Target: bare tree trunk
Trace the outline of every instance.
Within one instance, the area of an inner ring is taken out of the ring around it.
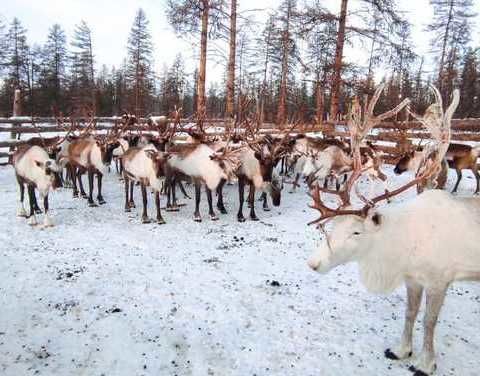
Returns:
[[[320,126],[322,125],[323,121],[324,105],[323,88],[319,80],[317,80],[316,95],[316,109],[317,125]]]
[[[199,121],[199,126],[202,127],[203,125],[203,121],[206,116],[206,102],[205,91],[206,71],[207,51],[208,31],[209,9],[209,0],[202,0],[203,7],[202,12],[201,44],[200,59],[200,64],[198,78],[197,94],[198,98],[197,114]]]
[[[332,119],[335,121],[338,110],[339,100],[339,96],[341,85],[341,79],[343,55],[343,51],[345,39],[346,20],[347,16],[347,10],[348,0],[342,0],[338,31],[337,38],[335,58],[333,78],[331,88],[331,99],[330,114]]]
[[[287,85],[288,70],[289,46],[289,34],[291,10],[291,5],[292,4],[288,3],[286,23],[285,28],[283,32],[282,43],[282,54],[283,52],[282,61],[282,65],[281,82],[279,99],[277,117],[277,124],[281,127],[285,124],[287,112],[286,109]]]
[[[231,117],[234,113],[235,84],[235,70],[236,48],[236,28],[237,6],[237,0],[231,0],[230,30],[229,51],[229,56],[227,78],[227,88],[226,109],[226,113],[227,117]]]
[[[442,44],[442,52],[439,65],[438,85],[439,91],[443,94],[442,90],[443,86],[443,74],[445,61],[446,51],[449,36],[450,32],[450,28],[453,18],[453,13],[454,1],[450,0],[450,5],[448,18]]]
[[[21,116],[22,114],[22,102],[21,104],[22,99],[21,90],[17,88],[14,92],[13,111],[12,116],[14,117]],[[15,132],[11,132],[11,138],[12,140],[16,139],[17,135]],[[14,147],[15,146],[11,146],[9,151],[13,151]],[[21,127],[23,125],[21,124],[17,124],[17,127]]]

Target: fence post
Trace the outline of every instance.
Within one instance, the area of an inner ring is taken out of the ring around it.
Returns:
[[[14,92],[13,111],[12,117],[13,116],[14,117],[21,116],[22,109],[21,96],[21,90],[17,88]],[[15,132],[11,132],[11,139],[14,140],[16,139],[17,135]],[[13,123],[11,124],[12,128],[16,127],[18,125],[19,127],[23,124],[17,124]],[[12,145],[10,149],[11,152],[14,148]]]

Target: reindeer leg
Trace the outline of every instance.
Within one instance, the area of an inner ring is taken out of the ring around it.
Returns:
[[[143,205],[142,219],[142,223],[147,224],[147,223],[151,223],[151,221],[148,216],[147,211],[147,204],[148,206],[147,199],[147,193],[146,188],[144,184],[141,184],[142,201]]]
[[[82,179],[82,173],[79,168],[77,171],[77,177],[80,189],[80,193],[82,197],[83,198],[87,198],[87,196],[84,190]]]
[[[37,224],[37,220],[36,220],[34,203],[35,199],[35,195],[34,188],[31,184],[27,186],[29,196],[30,212],[30,214],[27,223],[32,226],[36,225]]]
[[[172,189],[171,191],[172,177],[167,177],[165,180],[165,186],[167,198],[166,209],[168,211],[172,211],[170,210],[171,206],[171,195]]]
[[[179,208],[177,203],[176,194],[176,187],[177,179],[174,179],[174,181],[172,185],[172,205],[171,210],[174,211],[179,211]],[[180,181],[180,180],[181,179],[177,180]]]
[[[44,213],[44,227],[53,227],[53,223],[48,213],[49,209],[48,193],[43,197]]]
[[[253,183],[251,184],[250,185],[249,199],[250,207],[250,219],[254,221],[258,221],[259,220],[255,213],[254,203],[255,201],[255,187]]]
[[[209,214],[212,221],[214,221],[218,220],[218,216],[215,213],[213,209],[212,196],[212,190],[207,187],[206,186],[207,203],[208,201],[209,210]]]
[[[24,199],[25,187],[21,179],[18,175],[16,175],[18,186],[18,193],[19,197],[18,201],[17,216],[20,217],[27,217],[27,214],[24,207]]]
[[[243,213],[243,206],[245,199],[244,199],[245,179],[240,177],[239,177],[238,181],[239,195],[239,209],[237,215],[237,220],[240,222],[245,222],[245,219]]]
[[[129,180],[125,173],[124,175],[124,182],[125,200],[125,206],[124,208],[125,212],[130,212],[131,210],[130,204],[129,201]]]
[[[133,180],[131,181],[130,182],[130,195],[129,204],[130,208],[134,208],[136,207],[135,204],[133,197],[133,194],[135,182]]]
[[[436,368],[435,360],[434,341],[434,333],[440,311],[443,304],[448,286],[443,287],[427,288],[426,291],[426,312],[424,318],[424,341],[422,351],[417,360],[416,364],[409,369],[416,375],[414,376],[423,376],[431,374]]]
[[[199,208],[201,196],[201,183],[199,182],[195,182],[195,204],[194,221],[199,222],[203,221],[202,220],[200,215]]]
[[[79,197],[79,193],[77,185],[76,172],[76,167],[72,165],[71,164],[69,168],[70,178],[72,183],[73,193],[73,197],[75,198]]]
[[[414,281],[406,280],[407,296],[407,307],[405,315],[405,323],[400,346],[392,351],[388,348],[385,352],[385,357],[392,360],[396,360],[408,358],[412,355],[412,336],[415,322],[420,306],[423,293],[423,287],[415,282]]]
[[[270,209],[268,205],[268,200],[266,192],[262,192],[260,198],[263,202],[263,210],[266,211],[270,211]]]
[[[99,172],[98,171],[97,176],[98,192],[97,199],[100,205],[106,204],[106,202],[103,197],[102,194],[102,184],[103,174]]]
[[[91,207],[96,207],[97,205],[93,200],[93,192],[94,178],[93,171],[89,170],[87,171],[89,188],[88,205]]]
[[[179,187],[181,191],[184,196],[185,199],[191,199],[191,198],[187,193],[183,184],[181,180],[179,180],[178,183]]]
[[[157,213],[157,223],[161,225],[166,223],[161,214],[160,201],[160,193],[157,191],[155,191],[155,202]]]
[[[297,192],[296,191],[296,189],[298,185],[298,182],[300,178],[300,173],[296,173],[294,181],[292,185],[292,189],[288,192],[291,193]]]
[[[480,194],[479,193],[480,185],[480,176],[476,166],[476,160],[475,162],[475,166],[471,169],[476,179],[476,189],[474,193],[476,195]]]
[[[462,171],[460,169],[456,169],[457,176],[457,180],[453,190],[452,193],[456,193],[461,179],[462,179]]]
[[[217,207],[222,214],[227,214],[227,212],[224,205],[223,196],[223,188],[226,182],[226,180],[224,179],[222,179],[216,189],[217,197]]]

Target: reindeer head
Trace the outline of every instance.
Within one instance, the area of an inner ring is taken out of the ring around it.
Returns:
[[[114,150],[120,146],[120,142],[116,139],[112,139],[108,137],[97,137],[95,143],[99,150],[99,155],[102,165],[106,167],[110,165],[113,158],[113,154]]]
[[[59,177],[60,168],[57,164],[54,159],[49,159],[43,162],[37,161],[35,161],[36,168],[37,166],[51,182],[51,186],[55,189],[63,186],[61,180],[60,175]]]
[[[394,171],[395,174],[399,175],[405,172],[406,171],[411,170],[411,165],[414,158],[417,153],[421,153],[414,150],[411,150],[403,155],[400,159],[395,166]]]
[[[155,172],[155,176],[158,178],[164,177],[166,173],[166,162],[171,156],[170,154],[149,149],[144,151],[148,157],[152,160],[154,172]]]

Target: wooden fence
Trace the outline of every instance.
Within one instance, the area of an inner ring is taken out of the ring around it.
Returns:
[[[0,165],[7,164],[11,148],[21,144],[40,133],[47,137],[49,133],[56,133],[65,132],[65,126],[69,127],[69,123],[65,120],[62,126],[58,125],[55,118],[38,118],[16,117],[14,118],[0,118]],[[416,143],[420,139],[428,139],[429,135],[419,122],[383,122],[373,129],[367,137],[380,150],[386,154],[386,161],[391,163],[397,159],[400,153],[404,152],[412,142]],[[452,121],[452,142],[480,142],[480,119],[460,119]],[[325,123],[322,127],[315,127],[304,125],[296,128],[293,133],[303,133],[323,131],[329,135],[348,139],[349,134],[344,122],[333,123]],[[110,129],[114,126],[120,124],[121,118],[115,117],[97,117],[96,122],[96,129],[102,131]],[[261,130],[262,133],[276,134],[282,131],[271,124],[264,124]],[[209,126],[224,128],[224,119],[211,119],[205,122]],[[75,119],[78,130],[86,126],[86,119]],[[152,131],[150,127],[145,125],[128,128],[132,130]],[[211,135],[222,135],[222,131],[214,129]],[[182,119],[182,123],[188,122],[188,119]]]

